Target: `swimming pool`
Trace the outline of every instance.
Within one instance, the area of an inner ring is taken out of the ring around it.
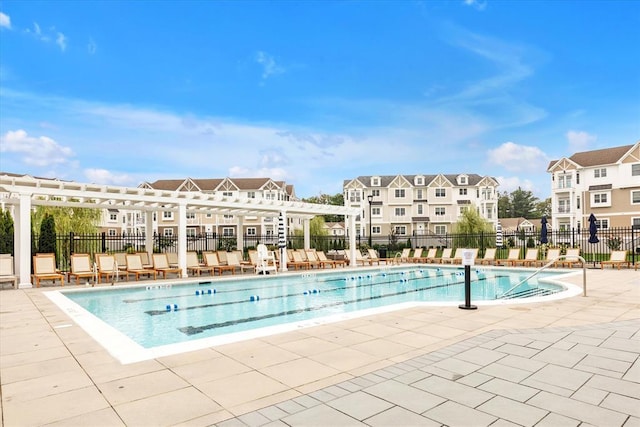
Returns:
[[[372,269],[360,269],[329,272],[310,272],[271,276],[257,276],[220,280],[202,280],[190,283],[159,282],[114,288],[84,289],[50,292],[48,296],[123,363],[186,350],[210,346],[301,327],[420,304],[434,305],[457,304],[464,301],[464,269],[453,267],[398,266]],[[531,270],[472,268],[471,273],[473,303],[504,303],[499,297],[531,274]],[[517,288],[521,295],[552,295],[568,288],[551,280],[564,273],[544,272]]]

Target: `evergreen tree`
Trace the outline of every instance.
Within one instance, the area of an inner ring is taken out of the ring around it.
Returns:
[[[13,219],[11,215],[8,210],[0,212],[0,253],[10,254],[14,255],[14,249],[13,245],[14,241],[14,224]]]
[[[47,214],[42,220],[40,228],[40,232],[38,242],[38,253],[56,253],[56,240],[55,221],[52,215]]]
[[[531,191],[522,190],[520,187],[511,193],[511,217],[515,217],[534,218],[536,211],[536,204],[538,200]]]

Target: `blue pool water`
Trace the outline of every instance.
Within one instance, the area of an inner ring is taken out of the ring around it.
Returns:
[[[464,302],[464,270],[460,268],[393,267],[389,268],[346,270],[340,272],[295,274],[278,276],[257,276],[253,279],[240,279],[208,281],[204,280],[190,284],[142,284],[136,287],[63,291],[64,296],[145,348],[167,345],[335,315],[411,302]],[[471,269],[471,302],[494,300],[531,274],[530,270]],[[563,287],[545,281],[559,272],[544,272],[517,288],[518,294],[525,296],[528,290],[543,290],[546,294],[562,291]]]

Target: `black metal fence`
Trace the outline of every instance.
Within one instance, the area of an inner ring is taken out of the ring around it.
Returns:
[[[603,229],[597,231],[598,243],[589,243],[590,231],[574,229],[548,232],[548,244],[540,244],[540,232],[536,230],[521,230],[513,232],[503,232],[503,246],[499,248],[498,258],[505,258],[509,248],[521,248],[523,257],[527,248],[541,248],[541,259],[547,248],[560,248],[562,253],[568,248],[579,248],[583,257],[589,262],[597,262],[609,259],[612,250],[626,250],[632,263],[640,263],[640,227]],[[483,256],[486,248],[496,247],[496,232],[484,232],[475,234],[433,234],[406,236],[395,235],[383,236],[371,236],[372,247],[380,251],[382,257],[392,257],[405,248],[479,248],[479,256]],[[76,253],[102,253],[146,251],[146,237],[142,234],[124,234],[113,236],[105,233],[89,234],[70,233],[56,236],[56,256],[59,268],[64,271],[69,271],[70,255]],[[247,251],[256,247],[260,242],[272,248],[277,248],[277,235],[243,235],[243,248],[237,248],[238,240],[236,236],[222,236],[211,232],[199,236],[187,236],[187,251],[206,252],[206,251],[240,249],[247,255]],[[325,251],[345,249],[349,246],[349,236],[310,236],[310,247]],[[152,241],[152,252],[177,252],[178,236],[166,236],[154,234]],[[288,247],[295,249],[304,248],[304,237],[300,235],[291,235],[287,237]],[[356,236],[356,244],[359,249],[368,248],[368,236]],[[32,247],[36,253],[38,236],[34,234]]]

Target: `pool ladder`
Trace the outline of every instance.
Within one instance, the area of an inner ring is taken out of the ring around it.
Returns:
[[[513,290],[517,288],[521,285],[537,275],[541,272],[553,265],[559,260],[567,258],[567,255],[561,255],[557,257],[538,269],[532,274],[512,287],[500,296],[497,298],[502,299],[506,299],[509,297]],[[571,255],[570,258],[572,259],[577,258],[581,262],[583,271],[583,296],[586,297],[587,296],[586,283],[586,261],[583,257],[579,256]]]

